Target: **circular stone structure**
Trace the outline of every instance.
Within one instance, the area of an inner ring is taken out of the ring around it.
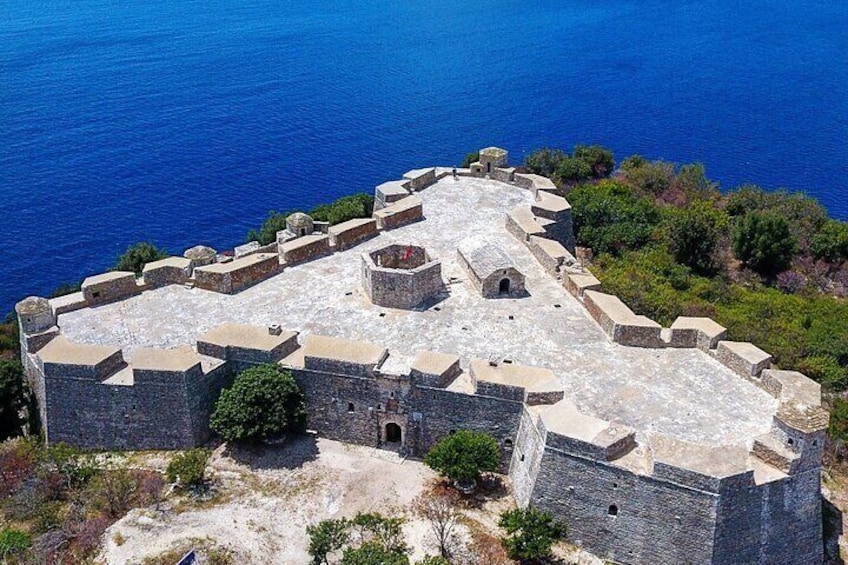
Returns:
[[[312,234],[314,230],[314,223],[312,218],[304,213],[298,212],[288,216],[286,219],[286,226],[288,231],[299,237]]]
[[[213,248],[201,245],[197,245],[186,250],[182,256],[192,261],[192,268],[213,264],[216,261],[217,251]]]
[[[411,309],[442,291],[444,287],[441,275],[441,261],[431,259],[425,249],[419,246],[394,244],[381,248],[370,253],[362,253],[362,279],[363,287],[372,303],[381,306],[402,309]]]
[[[16,304],[15,309],[20,321],[22,331],[26,334],[31,334],[40,333],[45,331],[56,325],[56,317],[52,307],[47,299],[41,297],[31,296],[21,301]]]

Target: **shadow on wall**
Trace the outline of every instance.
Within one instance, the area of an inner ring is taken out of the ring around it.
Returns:
[[[844,565],[844,561],[840,555],[839,539],[843,532],[843,515],[839,508],[822,495],[823,538],[825,561],[825,565]]]
[[[316,460],[319,452],[316,436],[311,434],[291,436],[283,443],[278,444],[228,445],[225,451],[225,455],[231,457],[238,462],[247,466],[253,470],[288,469],[293,469],[301,467],[307,462]]]

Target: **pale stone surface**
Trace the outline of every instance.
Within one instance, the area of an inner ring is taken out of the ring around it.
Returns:
[[[137,347],[174,348],[194,344],[200,334],[220,324],[232,322],[266,327],[277,323],[286,329],[370,342],[391,349],[382,370],[400,372],[408,369],[412,358],[419,350],[433,350],[460,355],[465,364],[472,358],[489,359],[492,355],[526,365],[552,369],[579,410],[604,420],[622,422],[648,437],[660,433],[710,445],[741,444],[769,430],[778,401],[702,352],[694,349],[641,349],[612,344],[580,304],[557,281],[544,272],[525,245],[503,230],[504,211],[520,206],[529,208],[533,194],[520,188],[484,179],[446,177],[418,195],[429,212],[426,220],[386,232],[351,249],[295,266],[233,296],[173,285],[144,293],[117,303],[60,315],[59,323],[65,336],[77,342],[124,346],[129,359]],[[358,286],[361,255],[393,243],[404,245],[415,242],[442,260],[448,295],[443,301],[424,311],[385,310],[370,303]],[[473,234],[483,234],[506,250],[526,277],[527,297],[486,300],[475,291],[455,255],[459,241]]]

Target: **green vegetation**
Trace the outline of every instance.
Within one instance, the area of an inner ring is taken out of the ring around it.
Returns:
[[[497,441],[487,433],[464,430],[460,430],[441,439],[429,450],[424,459],[425,464],[452,481],[462,484],[474,483],[479,479],[482,473],[495,471],[500,460],[500,451]]]
[[[479,152],[472,152],[467,154],[463,159],[460,166],[462,168],[468,168],[475,162],[479,161]]]
[[[565,537],[566,529],[564,524],[554,521],[550,513],[540,511],[531,507],[526,509],[515,509],[502,513],[500,517],[499,526],[505,530],[507,534],[501,541],[509,556],[523,563],[538,563],[550,556],[551,548],[554,543]]]
[[[0,362],[0,441],[21,435],[22,429],[26,421],[22,416],[28,405],[27,394],[22,364],[18,361],[4,360]]]
[[[359,193],[343,197],[330,204],[321,204],[307,213],[316,221],[328,222],[333,225],[352,219],[371,217],[373,210],[373,197],[365,193]],[[252,229],[247,233],[246,241],[256,241],[265,246],[276,241],[276,233],[286,228],[286,217],[300,210],[290,210],[288,211],[271,211],[266,219],[258,230]]]
[[[99,550],[104,531],[131,508],[149,505],[160,500],[164,481],[159,473],[128,468],[122,461],[102,456],[96,458],[64,444],[45,447],[33,440],[20,438],[0,444],[0,511],[5,524],[0,536],[0,553],[5,553],[10,563],[88,563]]]
[[[360,513],[352,519],[336,519],[324,520],[313,526],[307,526],[307,533],[310,539],[308,551],[312,559],[311,565],[372,565],[376,564],[391,565],[409,565],[409,559],[407,554],[409,549],[403,538],[403,518],[385,517],[378,513]]]
[[[663,161],[650,161],[638,155],[626,158],[612,179],[586,178],[570,191],[577,245],[592,248],[596,256],[590,270],[601,280],[605,292],[617,295],[636,312],[667,326],[678,316],[709,316],[728,329],[729,339],[752,342],[772,354],[779,368],[799,370],[820,383],[833,403],[831,437],[848,443],[848,410],[837,396],[848,388],[848,224],[828,218],[823,206],[807,195],[780,190],[769,192],[750,184],[723,195],[707,177],[702,164],[677,165]],[[558,149],[542,149],[528,156],[527,167],[558,180],[556,171],[569,156]],[[583,150],[570,156],[586,158]]]
[[[245,442],[261,441],[282,436],[290,432],[301,432],[306,426],[306,411],[305,398],[290,372],[272,364],[250,367],[237,376],[232,387],[223,391],[216,403],[210,421],[210,428],[228,441]]]
[[[597,145],[588,146],[577,144],[574,149],[573,153],[569,154],[559,149],[544,148],[533,152],[525,158],[525,166],[530,172],[548,177],[559,186],[563,187],[572,186],[583,181],[608,177],[614,170],[614,157],[612,151]]]
[[[143,269],[145,264],[168,257],[168,253],[164,250],[157,247],[152,243],[148,242],[138,242],[128,247],[126,251],[118,257],[115,265],[112,270],[119,271],[129,271],[133,272],[137,275],[141,275]]]
[[[208,450],[201,448],[195,448],[175,455],[168,464],[166,474],[168,481],[172,483],[178,483],[185,487],[191,487],[201,485],[205,479],[205,471],[210,454]]]

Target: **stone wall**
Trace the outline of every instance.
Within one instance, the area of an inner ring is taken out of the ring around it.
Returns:
[[[170,257],[168,258],[145,264],[143,271],[143,277],[146,284],[153,288],[156,288],[172,284],[184,284],[189,278],[192,272],[192,260],[184,257]]]
[[[377,221],[378,228],[382,230],[391,230],[423,219],[423,204],[421,199],[416,196],[410,196],[389,205],[380,210],[376,210],[373,215]]]
[[[436,172],[435,168],[427,168],[423,169],[411,170],[404,174],[403,177],[408,182],[407,186],[413,191],[420,191],[435,183],[436,181]]]
[[[362,254],[362,264],[361,271],[363,287],[372,303],[389,308],[410,309],[442,291],[444,287],[442,276],[441,262],[429,260],[422,248],[417,248],[423,256],[420,266],[410,269],[383,267],[375,265],[373,254]]]
[[[82,292],[85,299],[89,305],[94,305],[103,304],[123,299],[136,294],[140,293],[142,289],[137,285],[135,274],[130,272],[116,271],[86,278],[82,284]]]
[[[376,220],[369,218],[357,218],[329,227],[329,233],[332,245],[338,250],[344,250],[354,246],[366,240],[378,235]]]
[[[292,265],[314,259],[331,253],[330,242],[329,236],[316,234],[312,234],[295,239],[284,243],[279,246],[280,252],[287,265]]]
[[[204,289],[227,294],[235,293],[261,281],[275,274],[281,270],[277,254],[255,253],[226,263],[219,263],[195,269],[194,274],[197,287]]]

